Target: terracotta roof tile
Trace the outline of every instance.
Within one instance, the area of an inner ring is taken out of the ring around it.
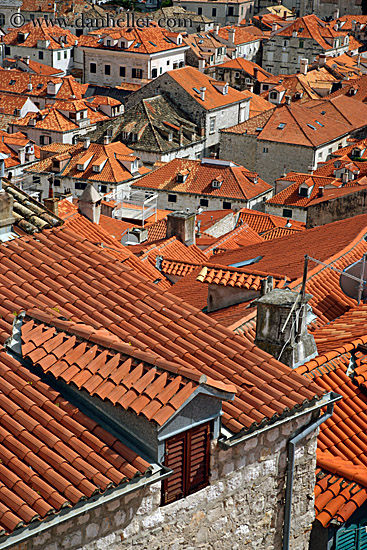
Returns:
[[[6,534],[33,521],[40,521],[50,515],[106,489],[111,486],[130,481],[136,475],[144,475],[150,466],[147,462],[123,446],[117,449],[117,440],[72,405],[67,405],[62,397],[5,352],[3,347],[0,351],[1,394],[0,399],[1,428],[0,433],[1,444],[0,455],[0,526]]]

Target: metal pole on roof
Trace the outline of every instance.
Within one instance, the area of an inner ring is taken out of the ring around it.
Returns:
[[[360,304],[362,296],[364,285],[364,278],[363,280],[365,267],[366,259],[366,254],[363,254],[361,271],[360,278],[359,286],[358,287],[358,294],[357,301],[358,305]]]
[[[304,267],[302,284],[300,293],[301,299],[301,305],[300,314],[298,318],[298,320],[296,332],[296,342],[298,343],[300,339],[301,332],[305,305],[304,307],[305,291],[307,279],[308,267],[308,262],[309,258],[308,255],[305,255],[304,260]]]

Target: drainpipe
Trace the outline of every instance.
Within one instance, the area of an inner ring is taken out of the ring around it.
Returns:
[[[291,438],[288,443],[288,452],[287,477],[285,504],[285,514],[283,532],[283,550],[289,550],[290,546],[291,513],[293,490],[294,471],[295,459],[295,450],[298,443],[304,439],[315,430],[323,423],[332,416],[335,402],[340,400],[343,396],[339,396],[332,401],[328,403],[326,411],[323,415],[309,425],[297,435]]]

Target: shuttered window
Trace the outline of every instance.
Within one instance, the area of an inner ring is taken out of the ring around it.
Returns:
[[[165,466],[174,471],[163,483],[162,492],[162,505],[168,504],[195,492],[208,485],[209,481],[209,460],[210,438],[210,425],[206,424],[169,438],[166,442]]]

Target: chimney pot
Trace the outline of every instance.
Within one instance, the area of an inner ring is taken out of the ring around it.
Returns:
[[[201,87],[200,90],[200,97],[202,101],[205,101],[205,97],[206,87]]]
[[[319,197],[325,196],[324,195],[324,187],[322,186],[320,186],[318,190],[318,193]]]
[[[188,246],[195,243],[195,238],[196,216],[195,212],[191,212],[175,211],[167,215],[167,226],[166,237],[169,238],[175,236],[182,242]]]

